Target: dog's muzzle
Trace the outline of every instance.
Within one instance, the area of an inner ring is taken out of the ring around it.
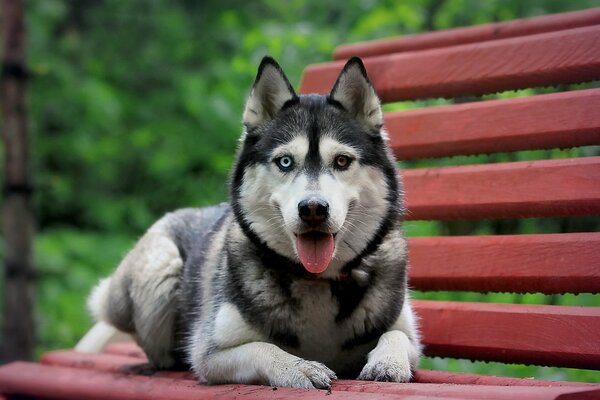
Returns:
[[[326,225],[330,215],[328,202],[323,199],[316,196],[312,196],[303,200],[298,203],[298,214],[300,218],[309,228],[307,230],[296,235],[296,249],[301,262],[307,271],[313,273],[321,273],[327,268],[333,257],[335,246],[335,235],[323,229]]]

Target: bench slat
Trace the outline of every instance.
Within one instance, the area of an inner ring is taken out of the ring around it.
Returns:
[[[132,342],[114,342],[106,345],[104,349],[104,353],[123,356],[140,359],[147,361],[147,357],[140,347],[139,347]]]
[[[306,399],[322,400],[326,392],[321,390],[315,390],[280,388],[276,390],[268,386],[246,385],[218,385],[214,386],[200,385],[195,381],[152,376],[128,375],[85,369],[81,369],[21,362],[17,362],[0,367],[0,393],[13,394],[21,394],[44,398],[104,400],[110,399],[127,400],[150,399],[167,399],[174,400],[231,398],[258,399]],[[400,395],[332,391],[327,398],[340,399],[401,399]],[[566,388],[552,388],[557,393],[571,392],[582,388]]]
[[[335,50],[333,56],[334,60],[344,60],[353,56],[370,57],[378,55],[436,48],[522,36],[600,24],[600,8],[585,10],[530,18],[468,27],[450,29],[446,30],[363,42],[338,46]]]
[[[99,371],[130,374],[141,373],[143,376],[144,367],[149,367],[146,357],[141,358],[107,353],[95,353],[83,352],[72,350],[57,351],[48,352],[43,355],[40,361],[42,364],[85,369],[93,369]],[[154,372],[151,368],[146,368],[147,371],[153,371],[152,376],[178,379],[197,380],[191,371],[162,370]],[[143,354],[142,350],[132,342],[122,342],[137,352]]]
[[[525,386],[537,386],[554,387],[558,386],[581,387],[598,387],[592,383],[552,381],[480,375],[426,370],[416,370],[412,382],[441,384],[448,383],[466,385]],[[121,372],[128,369],[132,365],[139,365],[141,359],[137,358],[98,353],[87,353],[69,350],[46,353],[41,360],[42,364],[76,368],[91,369],[108,372]],[[159,371],[152,376],[166,377],[195,380],[196,379],[190,371]],[[137,347],[132,341],[129,347]]]
[[[233,398],[258,399],[321,399],[326,395],[330,398],[351,399],[461,399],[542,399],[555,398],[562,394],[580,393],[589,392],[594,387],[584,386],[559,386],[551,387],[454,385],[418,383],[396,384],[373,382],[347,381],[342,380],[334,383],[331,391],[279,388],[275,390],[269,386],[229,385],[205,386],[189,380],[117,374],[99,371],[52,366],[21,362],[17,362],[0,367],[0,392],[66,399],[120,399],[124,400],[144,398],[162,399]]]
[[[415,309],[420,318],[426,355],[480,360],[592,369],[600,369],[600,308],[591,307],[552,306],[430,301],[414,301]]]
[[[600,25],[541,34],[416,52],[400,53],[369,58],[363,60],[379,96],[384,102],[475,94],[482,94],[500,91],[532,87],[584,82],[600,78]],[[331,88],[344,62],[310,65],[304,72],[301,88],[301,93],[327,93]]]
[[[386,113],[384,121],[390,136],[390,143],[397,157],[402,160],[431,157],[475,154],[534,149],[562,148],[600,144],[600,89],[591,89],[572,92],[559,93],[506,100],[498,100]]]
[[[459,385],[483,385],[506,386],[542,386],[546,387],[559,386],[582,386],[598,388],[598,385],[591,383],[574,382],[564,381],[555,381],[541,380],[529,378],[518,378],[499,376],[482,375],[454,372],[449,372],[433,370],[416,370],[414,376],[414,381],[420,383],[458,384]]]
[[[404,176],[407,207],[409,211],[407,219],[417,220],[440,219],[514,218],[586,215],[600,214],[600,156],[571,159],[531,161],[451,167],[404,170],[400,173]]]
[[[409,239],[410,277],[410,284],[412,288],[425,291],[438,290],[449,290],[488,292],[539,292],[548,294],[565,293],[600,293],[600,233],[581,233],[463,237],[422,237]]]
[[[358,392],[395,394],[406,396],[422,396],[426,399],[442,396],[446,398],[465,398],[477,400],[486,399],[504,400],[527,399],[554,399],[563,394],[575,394],[579,395],[591,393],[598,388],[570,387],[540,387],[512,386],[513,387],[490,385],[459,385],[419,383],[393,384],[381,382],[339,381],[332,385],[335,391]]]

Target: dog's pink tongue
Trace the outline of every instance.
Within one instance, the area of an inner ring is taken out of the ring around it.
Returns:
[[[307,234],[302,234],[297,236],[297,245],[298,255],[305,269],[312,273],[320,273],[326,270],[333,256],[335,246],[334,243],[334,238],[332,234],[319,234],[309,233]]]

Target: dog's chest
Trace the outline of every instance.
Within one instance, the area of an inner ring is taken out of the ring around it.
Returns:
[[[324,352],[330,352],[341,347],[340,336],[334,334],[339,328],[335,320],[339,309],[336,299],[332,296],[330,288],[328,283],[320,282],[301,281],[292,284],[290,288],[292,296],[297,300],[297,306],[295,310],[292,314],[293,326],[293,330],[298,337],[301,349],[306,352],[313,353]]]
[[[365,360],[366,355],[372,346],[363,346],[352,348],[346,348],[345,344],[355,338],[356,333],[364,330],[364,312],[359,304],[351,314],[340,320],[340,313],[345,311],[340,298],[335,296],[329,282],[299,281],[292,284],[290,288],[292,296],[297,300],[297,306],[290,316],[291,328],[298,338],[299,346],[295,349],[288,349],[293,353],[304,358],[323,362],[337,370],[343,370]]]

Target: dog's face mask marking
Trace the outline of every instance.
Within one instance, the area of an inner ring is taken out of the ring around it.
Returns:
[[[280,254],[300,262],[307,271],[334,277],[343,265],[360,255],[377,234],[390,210],[390,199],[397,201],[397,184],[393,159],[389,154],[382,131],[382,113],[377,97],[360,60],[354,59],[346,63],[329,96],[297,96],[279,66],[273,60],[267,59],[262,63],[243,115],[246,130],[233,179],[232,197],[237,216],[258,239]]]
[[[332,260],[336,251],[336,240],[345,223],[349,207],[358,201],[358,193],[348,180],[357,166],[355,161],[358,156],[356,150],[327,137],[319,138],[318,153],[310,154],[309,138],[305,135],[301,134],[290,142],[295,147],[302,150],[295,153],[289,152],[287,144],[275,149],[271,171],[271,176],[277,176],[279,183],[273,187],[269,200],[272,207],[280,210],[287,236],[295,245],[295,252],[303,265],[310,273],[323,273]]]

